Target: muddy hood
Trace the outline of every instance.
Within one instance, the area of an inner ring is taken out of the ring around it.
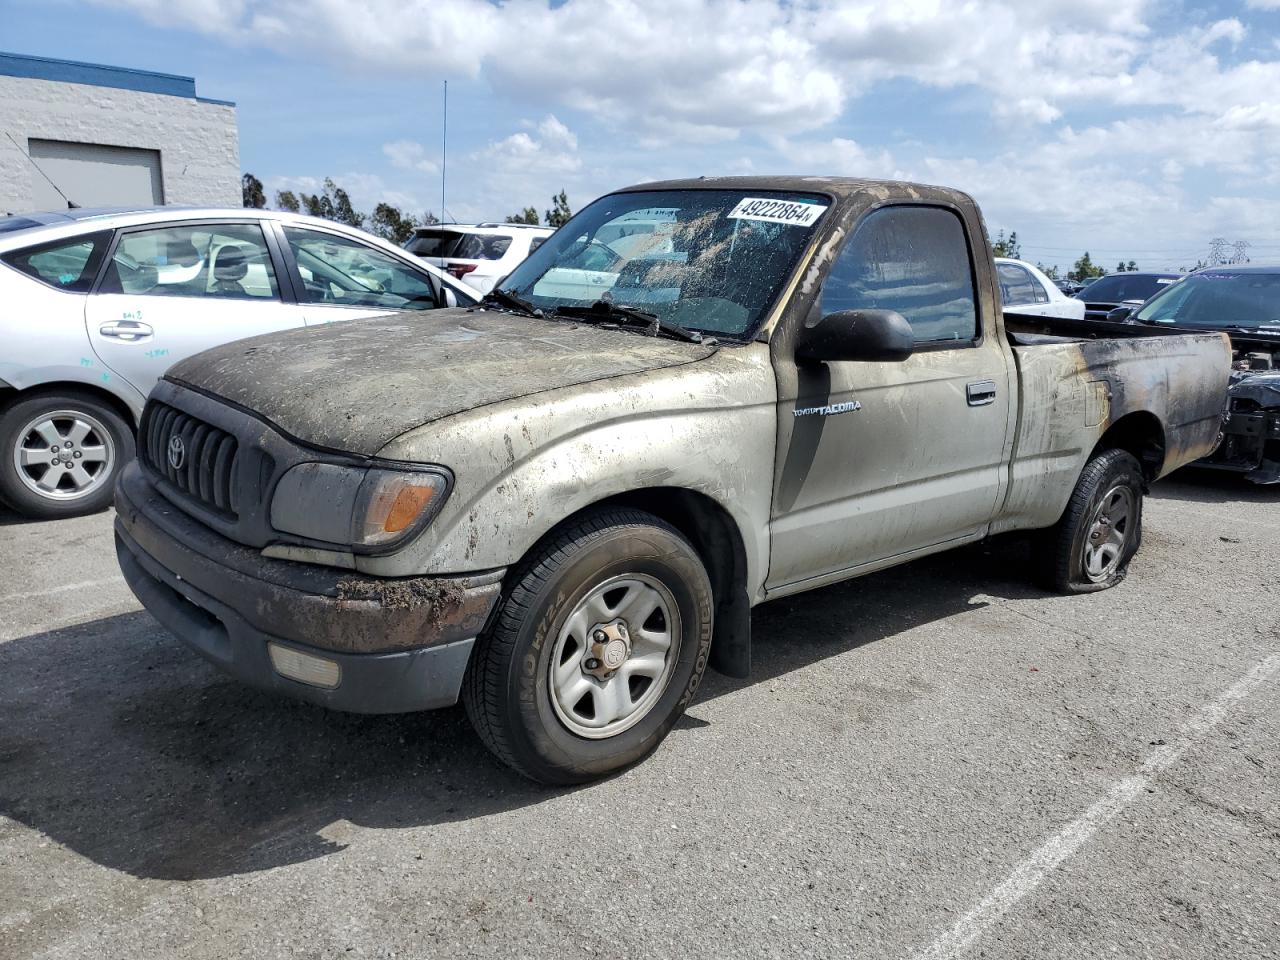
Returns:
[[[175,365],[165,378],[232,402],[260,416],[301,441],[333,450],[371,456],[404,431],[473,408],[588,382],[620,377],[698,361],[714,352],[715,348],[562,321],[541,320],[494,312],[458,309],[394,315],[306,328],[237,341],[197,355]]]

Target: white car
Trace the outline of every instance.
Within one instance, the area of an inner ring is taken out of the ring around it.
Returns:
[[[524,224],[502,223],[483,223],[475,225],[445,224],[418,228],[405,244],[404,249],[443,269],[482,293],[487,293],[555,231],[551,228]]]
[[[1004,309],[1018,313],[1081,320],[1085,319],[1085,305],[1083,301],[1072,298],[1063,293],[1050,278],[1032,264],[1020,260],[996,257],[995,261]]]
[[[146,395],[171,364],[204,349],[260,333],[388,313],[477,303],[476,291],[388,242],[331,221],[284,212],[252,209],[194,209],[169,207],[124,212],[84,210],[0,217],[0,425],[0,499],[25,515],[50,518],[94,511],[110,504],[115,473],[134,455],[134,433]]]

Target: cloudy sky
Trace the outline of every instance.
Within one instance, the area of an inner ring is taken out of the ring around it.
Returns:
[[[330,175],[366,210],[383,198],[415,211],[440,209],[441,81],[449,80],[447,213],[452,220],[494,219],[530,204],[542,211],[562,186],[575,208],[615,186],[668,176],[764,172],[821,173],[900,178],[957,186],[976,195],[992,230],[1018,230],[1026,258],[1067,267],[1084,248],[1109,267],[1122,257],[1152,268],[1193,264],[1214,237],[1249,241],[1254,259],[1280,260],[1280,0],[1193,4],[1136,0],[790,0],[92,0],[0,0],[0,49],[194,75],[201,95],[238,102],[243,167],[262,178],[269,188],[311,187]]]

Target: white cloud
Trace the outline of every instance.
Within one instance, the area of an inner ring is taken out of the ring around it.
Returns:
[[[510,0],[500,6],[484,0],[232,0],[218,5],[189,0],[94,0],[134,11],[158,25],[180,25],[253,45],[267,45],[289,55],[328,54],[350,69],[436,77],[456,75],[484,78],[498,94],[523,102],[563,105],[648,142],[710,143],[752,132],[783,137],[820,129],[839,117],[850,101],[885,79],[905,78],[933,88],[977,87],[991,94],[993,114],[1007,122],[1050,124],[1079,105],[1153,105],[1210,113],[1253,103],[1257,92],[1280,86],[1280,62],[1251,61],[1224,68],[1214,51],[1241,45],[1248,30],[1239,18],[1226,18],[1152,40],[1151,23],[1168,28],[1152,0],[971,0],[960,5],[946,0],[808,0],[569,0],[555,7],[542,0]],[[1273,8],[1280,0],[1254,0],[1253,6]]]
[[[1280,10],[1280,0],[1249,0],[1229,17],[1174,16],[1154,0],[896,0],[564,0],[254,0],[93,0],[133,11],[157,25],[198,30],[244,47],[271,47],[286,56],[324,60],[383,79],[469,77],[506,107],[539,119],[498,131],[449,174],[458,214],[494,217],[566,187],[579,202],[617,184],[692,172],[767,169],[917,178],[969,188],[984,203],[995,229],[1036,225],[1062,244],[1105,234],[1115,243],[1182,242],[1235,214],[1276,236],[1256,211],[1273,212],[1280,171],[1280,50],[1259,10]],[[861,113],[890,115],[900,107],[876,101],[905,91],[916,102],[964,103],[962,120],[919,119],[904,111],[892,134],[868,133],[861,125]],[[436,172],[437,155],[414,140],[397,140],[381,150],[410,185]]]
[[[774,150],[798,172],[827,175],[887,179],[900,178],[905,175],[897,168],[888,150],[868,150],[852,139],[838,137],[827,140],[778,138],[773,143]]]
[[[425,147],[416,141],[406,140],[400,140],[383,144],[382,151],[396,168],[431,174],[438,173],[440,169],[438,163],[429,157]]]
[[[534,132],[518,131],[475,152],[472,159],[489,164],[496,174],[516,173],[530,175],[551,173],[562,174],[573,173],[582,167],[576,136],[553,115],[548,115],[535,125],[525,121]]]

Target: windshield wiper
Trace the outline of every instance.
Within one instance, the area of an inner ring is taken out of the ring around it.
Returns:
[[[531,317],[540,318],[544,316],[543,312],[518,296],[498,288],[494,288],[481,299],[481,304],[494,304],[508,309],[515,310]]]
[[[686,342],[709,345],[715,342],[715,338],[705,336],[700,332],[661,320],[656,314],[626,305],[620,305],[604,300],[598,300],[589,306],[560,306],[553,312],[558,315],[595,323],[611,323],[623,327],[643,327],[646,334],[650,336],[668,335]]]

